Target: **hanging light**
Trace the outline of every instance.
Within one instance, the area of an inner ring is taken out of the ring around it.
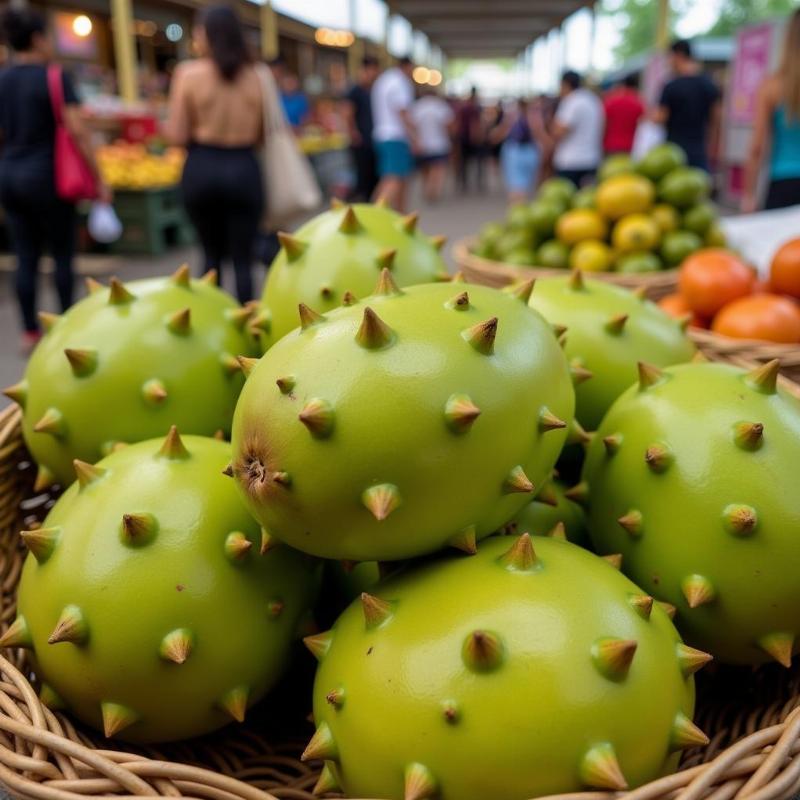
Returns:
[[[427,67],[422,66],[418,66],[414,68],[412,75],[414,81],[419,84],[424,84],[428,83],[430,78],[431,72]]]
[[[73,33],[80,38],[87,38],[92,32],[93,28],[93,24],[90,18],[85,15],[78,15],[73,19],[72,26]]]

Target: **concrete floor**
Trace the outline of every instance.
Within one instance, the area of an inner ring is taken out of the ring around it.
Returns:
[[[427,233],[448,235],[449,243],[446,252],[449,262],[454,269],[449,247],[458,239],[476,232],[483,223],[501,217],[504,213],[505,200],[495,180],[487,193],[461,193],[451,188],[440,203],[432,206],[419,201],[413,205],[421,211],[421,226]],[[154,258],[110,256],[86,256],[78,258],[77,267],[79,273],[93,275],[104,281],[114,274],[124,280],[167,274],[186,260],[193,266],[199,266],[200,252],[194,247],[171,250],[168,254]],[[25,359],[21,353],[18,316],[13,290],[13,261],[8,254],[0,254],[0,387],[8,386],[18,381],[24,371]],[[39,309],[57,311],[57,303],[49,275],[45,274],[40,277],[40,292]],[[259,296],[265,273],[264,269],[256,269],[255,276]],[[229,269],[222,279],[226,288],[233,290],[232,276]],[[9,402],[0,394],[0,408]],[[82,296],[85,290],[81,280],[79,290]],[[415,198],[420,192],[414,191]]]

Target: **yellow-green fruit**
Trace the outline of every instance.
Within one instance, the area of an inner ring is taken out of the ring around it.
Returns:
[[[598,187],[596,194],[596,206],[599,212],[609,220],[616,220],[629,214],[647,212],[653,203],[655,195],[655,188],[652,182],[643,176],[635,174],[622,174],[604,180]]]
[[[579,242],[570,252],[569,263],[570,269],[589,272],[606,271],[611,269],[613,262],[613,251],[605,242],[592,240]]]
[[[655,249],[658,245],[661,237],[660,227],[648,214],[630,214],[620,219],[615,225],[612,232],[612,242],[615,249],[620,253],[626,253],[648,251]]]
[[[680,749],[709,741],[691,721],[694,702],[693,674],[709,657],[683,645],[666,612],[607,562],[567,542],[526,536],[488,538],[474,556],[443,558],[386,580],[349,607],[330,631],[306,640],[320,662],[313,691],[317,732],[302,757],[326,760],[321,787],[341,788],[350,797],[473,800],[512,800],[585,790],[619,791],[643,784],[676,767]]]
[[[673,206],[663,203],[659,203],[654,206],[650,213],[651,216],[657,224],[663,234],[678,230],[680,228],[681,220],[680,214]]]
[[[566,438],[566,428],[573,416],[574,394],[566,361],[549,323],[526,307],[533,281],[507,292],[463,284],[428,284],[399,290],[385,270],[375,296],[322,316],[302,307],[302,326],[267,351],[248,377],[234,419],[232,474],[249,509],[272,535],[303,551],[329,558],[360,560],[394,560],[422,555],[449,544],[468,550],[507,521],[549,476]]]
[[[582,506],[570,497],[576,497],[582,500],[582,486],[577,486],[568,488],[559,481],[553,480],[543,486],[536,498],[520,510],[504,527],[503,532],[507,534],[526,533],[536,536],[549,536],[557,538],[565,538],[569,541],[584,547],[589,546],[590,542],[586,525],[586,515]]]
[[[566,212],[559,219],[556,225],[556,235],[559,241],[568,245],[574,245],[585,240],[602,240],[607,236],[608,226],[604,218],[593,209],[577,208]]]
[[[430,237],[419,231],[417,214],[403,216],[388,208],[376,205],[358,204],[334,208],[315,217],[292,234],[280,234],[282,249],[271,266],[262,298],[262,309],[254,319],[253,326],[261,332],[262,349],[266,349],[297,326],[297,308],[301,302],[323,313],[371,293],[383,267],[391,270],[396,283],[401,286],[448,279],[448,272],[440,252],[444,237]]]
[[[60,497],[41,527],[21,533],[30,551],[20,581],[17,620],[0,640],[0,645],[32,647],[37,673],[49,702],[60,702],[78,718],[109,736],[133,741],[152,742],[190,738],[243,719],[247,709],[271,688],[283,672],[299,622],[313,601],[316,578],[310,560],[285,546],[270,549],[260,530],[242,506],[229,479],[221,473],[231,456],[228,443],[196,436],[179,437],[173,428],[165,441],[150,440],[121,449],[93,466],[76,460],[77,481]]]

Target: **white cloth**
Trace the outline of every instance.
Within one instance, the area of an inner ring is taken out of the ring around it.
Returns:
[[[373,138],[376,142],[387,141],[408,141],[408,135],[399,112],[410,109],[414,100],[414,90],[411,81],[400,68],[394,67],[385,71],[374,83],[371,92],[371,101],[373,117]]]
[[[757,268],[762,279],[768,277],[771,262],[777,250],[787,241],[795,237],[800,229],[800,204],[781,209],[762,211],[751,214],[721,217],[720,221],[729,247],[739,251],[746,260]]]
[[[420,153],[424,156],[435,156],[448,154],[451,149],[451,141],[448,127],[454,118],[454,114],[448,103],[443,99],[435,95],[428,95],[416,101],[411,109],[411,116],[417,131]]]
[[[554,155],[554,165],[557,170],[583,170],[596,168],[602,160],[602,140],[604,129],[604,111],[600,99],[588,89],[580,88],[571,92],[561,100],[555,117],[556,121],[569,130],[557,144]]]

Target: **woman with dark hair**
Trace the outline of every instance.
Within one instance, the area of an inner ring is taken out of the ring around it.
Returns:
[[[172,142],[189,148],[182,181],[184,203],[204,250],[204,270],[221,269],[223,260],[229,256],[234,265],[237,295],[242,303],[253,298],[251,267],[255,242],[264,207],[263,184],[255,149],[263,140],[264,105],[261,80],[249,53],[241,25],[234,11],[226,6],[212,6],[203,12],[194,31],[194,43],[198,58],[181,64],[175,70],[170,96],[167,135]]]
[[[4,208],[16,261],[16,291],[24,329],[23,346],[26,351],[31,349],[41,335],[36,314],[37,271],[44,244],[48,245],[55,264],[55,283],[62,311],[70,306],[73,299],[73,269],[75,214],[74,205],[59,198],[55,186],[54,160],[55,118],[48,85],[48,72],[59,69],[49,64],[52,54],[44,20],[35,10],[9,8],[2,15],[2,36],[13,54],[12,63],[0,73],[0,137],[3,141],[0,159],[0,200]],[[55,75],[60,80],[63,99],[63,121],[100,183],[89,135],[80,117],[78,101],[73,84],[65,72]],[[109,192],[101,186],[102,199],[108,199]]]

